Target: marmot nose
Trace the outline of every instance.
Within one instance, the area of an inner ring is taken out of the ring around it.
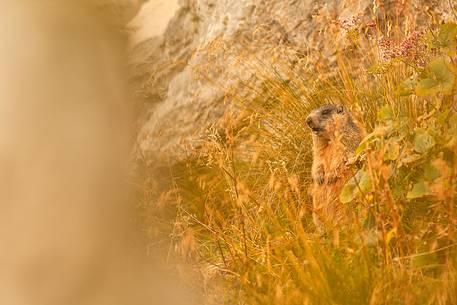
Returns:
[[[306,124],[311,128],[315,127],[314,121],[313,121],[311,117],[307,117],[306,120]]]

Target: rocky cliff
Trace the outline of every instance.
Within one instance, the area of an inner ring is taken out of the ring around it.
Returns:
[[[330,0],[326,1],[306,0],[180,0],[178,9],[162,35],[150,37],[135,43],[131,53],[131,66],[133,70],[136,94],[143,104],[138,136],[139,152],[144,155],[180,157],[186,148],[195,144],[201,130],[219,118],[233,98],[244,98],[253,92],[247,84],[256,83],[259,66],[272,66],[279,61],[289,63],[292,70],[303,77],[318,77],[312,74],[313,68],[320,65],[330,65],[334,62],[338,40],[334,34],[336,21],[369,11],[381,21],[388,13],[404,19],[403,10],[415,11],[415,1],[406,1]],[[418,23],[420,15],[439,15],[436,10],[450,14],[451,10],[441,1],[429,1],[430,5],[426,12],[419,10],[409,23]],[[141,30],[141,23],[136,25],[136,31]]]

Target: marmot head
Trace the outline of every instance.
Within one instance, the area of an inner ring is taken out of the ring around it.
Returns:
[[[335,134],[335,131],[339,129],[343,126],[347,124],[353,124],[350,114],[343,105],[336,105],[328,104],[320,107],[312,111],[306,119],[306,123],[311,130],[314,135],[320,137],[328,139],[332,138]]]

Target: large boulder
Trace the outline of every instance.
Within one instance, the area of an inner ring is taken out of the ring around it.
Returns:
[[[168,157],[181,158],[188,147],[192,147],[197,141],[201,130],[218,119],[233,98],[247,98],[253,91],[246,84],[256,84],[262,66],[272,66],[279,61],[289,62],[296,73],[305,78],[320,77],[310,73],[314,67],[331,65],[336,59],[336,20],[358,15],[369,16],[368,12],[381,11],[401,17],[404,9],[414,9],[415,1],[400,5],[393,1],[387,1],[379,7],[373,7],[373,1],[309,0],[180,0],[180,6],[163,34],[138,41],[131,52],[131,63],[137,96],[145,103],[141,111],[138,138],[140,156]],[[384,16],[379,13],[378,20]]]

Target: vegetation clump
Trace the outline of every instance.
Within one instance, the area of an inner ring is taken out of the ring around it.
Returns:
[[[291,72],[286,64],[259,62],[248,64],[256,70],[255,97],[246,99],[231,91],[227,95],[236,107],[230,108],[218,124],[209,128],[198,149],[190,154],[187,159],[171,168],[171,188],[155,198],[153,207],[171,210],[172,226],[168,231],[178,259],[195,266],[202,281],[197,281],[205,292],[208,302],[234,304],[386,304],[457,304],[457,179],[457,84],[457,24],[450,22],[402,35],[400,29],[386,38],[382,34],[384,27],[374,22],[365,27],[357,27],[360,18],[341,21],[348,45],[338,52],[336,65],[328,68],[335,72],[332,77],[310,80]],[[327,103],[345,105],[364,126],[368,132],[357,149],[355,162],[351,165],[355,174],[344,186],[339,196],[340,202],[351,206],[355,215],[350,224],[341,228],[338,238],[320,234],[312,220],[312,201],[309,190],[311,184],[312,140],[305,119],[312,109]]]

